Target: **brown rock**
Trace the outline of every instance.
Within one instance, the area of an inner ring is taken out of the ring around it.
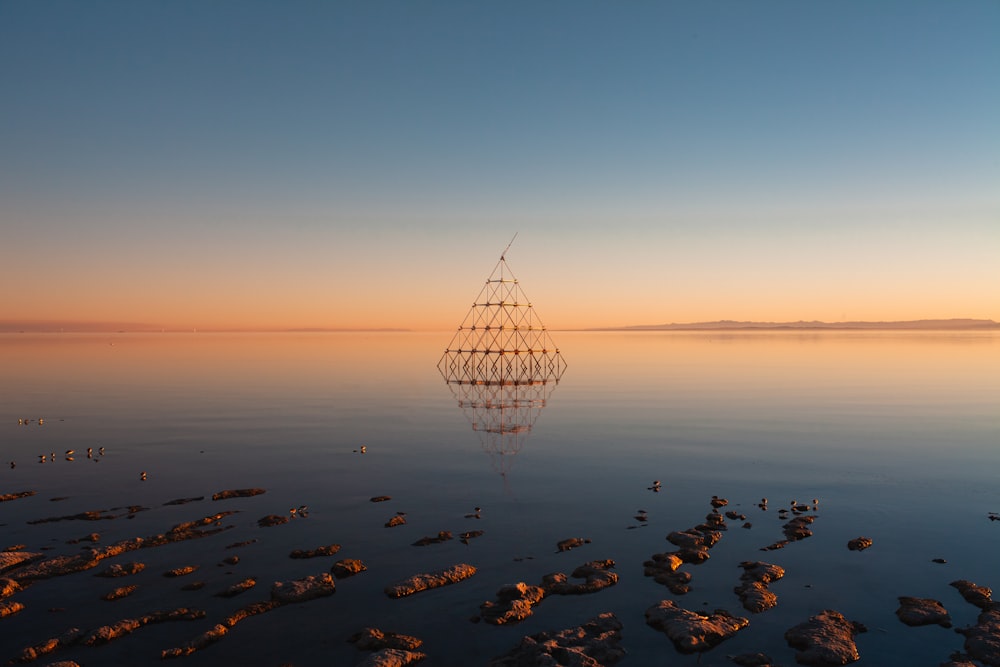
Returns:
[[[450,584],[456,583],[472,576],[476,573],[476,568],[467,564],[458,564],[449,568],[435,572],[415,575],[395,584],[386,587],[385,592],[389,597],[396,598],[407,596],[419,592]]]
[[[285,604],[305,602],[314,599],[331,595],[335,593],[335,583],[333,577],[328,573],[322,573],[318,575],[311,575],[301,579],[285,582],[275,582],[271,589],[271,599]]]
[[[370,502],[376,503],[381,502],[385,502],[391,500],[391,496],[385,495],[381,495],[370,498]]]
[[[976,625],[956,631],[965,636],[964,648],[971,658],[991,667],[1000,667],[1000,607],[994,603],[979,614]]]
[[[591,542],[590,538],[568,538],[557,543],[557,551],[561,552],[570,550]]]
[[[796,659],[800,664],[824,667],[828,666],[845,665],[861,659],[853,638],[856,634],[867,631],[864,626],[848,620],[839,612],[832,610],[825,610],[785,632],[785,638],[789,645],[797,650]]]
[[[234,597],[251,589],[256,585],[256,580],[249,577],[215,594],[216,597],[223,597],[225,598]]]
[[[744,573],[741,577],[742,584],[734,589],[739,597],[744,608],[753,613],[760,613],[777,605],[777,598],[775,594],[768,590],[768,584],[783,577],[785,573],[784,569],[779,566],[758,561],[754,562],[746,561],[739,565],[744,569]]]
[[[251,497],[265,493],[266,489],[256,488],[247,488],[245,489],[236,489],[224,490],[213,494],[212,499],[214,501],[235,498]],[[201,500],[199,498],[190,500]]]
[[[30,490],[26,491],[4,494],[0,494],[0,502],[6,502],[36,495],[37,491]]]
[[[659,604],[651,606],[645,611],[646,621],[650,626],[665,633],[671,640],[678,651],[682,653],[690,653],[707,651],[723,641],[731,637],[740,630],[748,626],[749,619],[733,616],[724,610],[717,610],[710,615],[691,611],[678,607],[670,600],[663,600]]]
[[[0,619],[17,613],[21,611],[25,608],[23,603],[8,600],[0,602]]]
[[[849,541],[847,545],[848,549],[854,551],[862,551],[872,546],[873,542],[871,538],[865,537],[858,537]]]
[[[918,598],[905,596],[899,596],[900,607],[895,613],[903,623],[910,626],[920,626],[932,624],[937,624],[949,629],[952,625],[949,614],[941,602],[931,599]]]
[[[990,588],[981,586],[966,580],[957,580],[949,584],[957,589],[966,601],[982,609],[986,609],[992,602],[991,596],[992,592]]]
[[[292,551],[289,555],[289,557],[297,559],[303,559],[328,556],[338,553],[342,546],[338,544],[330,544],[332,545],[321,546],[313,549],[305,550],[301,550],[297,549]]]
[[[413,546],[426,546],[432,544],[438,544],[453,539],[453,534],[449,531],[441,531],[434,537],[425,536],[413,543]]]
[[[272,514],[261,518],[257,522],[259,527],[271,527],[284,524],[290,522],[290,517],[286,515],[276,515]]]
[[[421,661],[427,657],[424,653],[391,648],[386,648],[378,651],[370,655],[357,666],[360,667],[403,667],[414,664]]]
[[[420,639],[412,636],[383,631],[377,628],[366,627],[350,637],[348,641],[355,644],[359,650],[366,650],[375,651],[388,648],[404,650],[413,650],[420,647],[424,642]]]
[[[407,519],[402,515],[398,514],[389,519],[389,521],[385,523],[385,527],[394,527],[405,524]]]
[[[331,568],[331,571],[337,579],[341,579],[346,578],[367,570],[367,566],[361,560],[355,559],[342,559],[335,562]]]
[[[625,651],[620,647],[622,623],[611,613],[604,613],[578,627],[552,632],[543,632],[523,638],[517,647],[490,661],[489,667],[518,667],[538,665],[571,665],[577,667],[607,667],[616,663],[625,656]]]
[[[560,572],[544,576],[542,586],[548,594],[571,595],[592,593],[617,583],[618,575],[609,569],[615,566],[614,560],[604,560],[592,561],[576,568],[571,575],[574,578],[583,578],[586,582],[578,583],[569,582],[566,576]]]
[[[20,585],[15,580],[8,578],[0,578],[0,600],[9,597],[21,589]]]
[[[136,585],[129,585],[127,586],[119,587],[102,596],[102,599],[106,601],[114,601],[126,597],[138,589]]]
[[[502,625],[516,623],[524,620],[532,614],[532,607],[543,599],[547,592],[542,587],[529,585],[523,582],[503,586],[497,593],[497,601],[486,601],[480,607],[482,619],[488,623],[495,625]]]
[[[111,578],[115,578],[137,574],[145,569],[145,564],[140,562],[133,562],[120,564],[116,563],[111,565],[105,570],[96,574],[96,576]]]
[[[172,569],[164,573],[164,576],[174,578],[188,575],[194,572],[198,569],[198,566],[190,565]]]
[[[42,559],[44,555],[40,553],[21,551],[5,551],[0,553],[0,573],[5,573],[7,572]]]

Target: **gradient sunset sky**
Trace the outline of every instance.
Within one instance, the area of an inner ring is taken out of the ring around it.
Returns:
[[[964,317],[1000,319],[1000,2],[983,1],[763,2],[258,2],[250,1],[104,2],[0,1],[0,320],[10,323],[95,321],[172,328],[456,328],[507,244],[518,233],[506,259],[546,325],[552,329],[716,320],[893,320]]]

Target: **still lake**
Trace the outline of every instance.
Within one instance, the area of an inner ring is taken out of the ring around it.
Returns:
[[[83,665],[160,665],[160,651],[183,645],[250,601],[267,599],[271,583],[327,572],[336,558],[361,558],[368,571],[337,581],[337,594],[246,619],[220,641],[179,661],[192,665],[356,665],[367,656],[345,640],[366,625],[421,637],[428,666],[484,665],[528,634],[571,627],[609,610],[623,622],[624,665],[731,665],[727,655],[763,651],[783,666],[796,664],[783,632],[823,609],[835,609],[869,629],[856,637],[863,665],[937,665],[964,644],[953,628],[905,626],[895,617],[899,595],[934,598],[946,605],[957,628],[973,624],[978,611],[947,584],[959,578],[1000,588],[1000,521],[989,520],[1000,508],[1000,332],[653,332],[553,332],[568,367],[557,385],[547,387],[520,433],[499,436],[444,380],[436,367],[451,333],[157,334],[0,334],[0,494],[32,490],[37,495],[0,503],[0,549],[15,545],[51,556],[80,552],[70,541],[99,532],[99,544],[165,532],[173,525],[226,510],[240,510],[222,521],[230,529],[210,537],[122,554],[91,570],[37,582],[12,597],[26,608],[0,621],[0,661],[73,628],[89,629],[157,610],[184,606],[206,610],[206,618],[146,626],[104,647],[73,646],[40,659],[39,664],[72,659]],[[547,597],[521,624],[500,627],[469,621],[503,584],[539,583],[543,575],[607,557],[615,560],[619,584],[591,595]],[[707,563],[683,567],[693,575],[689,594],[676,595],[643,574],[643,561],[674,548],[664,536],[702,523],[716,494],[747,520],[731,520]],[[679,654],[665,635],[645,625],[644,610],[664,598],[692,610],[724,609],[751,619],[748,628],[701,657]],[[733,591],[747,559],[784,566],[787,576],[771,585],[779,606],[757,615],[744,610]],[[382,588],[403,578],[457,564],[472,563],[479,572],[463,583],[392,600]],[[818,499],[812,536],[775,551],[760,550],[783,537],[778,508]],[[164,571],[195,564],[205,588],[190,593]],[[146,570],[121,580],[94,577],[110,563],[143,561]],[[341,544],[336,557],[289,559],[290,550]],[[282,526],[258,528],[257,519],[304,506],[308,510]],[[253,497],[212,502],[213,492],[251,486],[267,490]],[[212,595],[249,575],[258,587],[230,600]],[[115,520],[27,522],[105,509]],[[109,603],[100,596],[124,583],[138,586],[131,596]],[[591,542],[571,551],[557,553],[556,542],[575,536]],[[419,548],[412,543],[451,530],[456,539]],[[848,540],[872,537],[871,549],[848,551]],[[406,525],[383,527],[398,512],[405,512]],[[476,529],[484,533],[464,544],[457,535]],[[167,506],[170,500],[199,497],[205,500]],[[143,507],[129,516],[118,508]]]

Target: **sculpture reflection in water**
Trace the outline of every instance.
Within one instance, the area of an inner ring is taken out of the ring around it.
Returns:
[[[566,368],[564,360],[502,256],[439,362],[438,368],[481,441],[483,447],[491,456],[495,468],[505,479],[512,463]]]

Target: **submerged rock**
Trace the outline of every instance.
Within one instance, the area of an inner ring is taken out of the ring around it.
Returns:
[[[421,661],[427,657],[425,653],[392,648],[386,648],[372,653],[356,667],[405,667]]]
[[[337,561],[332,565],[331,570],[335,577],[339,579],[346,578],[367,570],[367,567],[364,562],[358,559],[342,559]]]
[[[518,646],[488,662],[490,667],[520,667],[532,665],[569,665],[583,667],[604,667],[613,665],[625,656],[625,651],[620,646],[622,624],[613,613],[604,613],[578,627],[557,631],[543,632],[523,638]]]
[[[143,571],[145,568],[145,564],[140,562],[130,562],[132,563],[113,564],[103,571],[94,575],[96,576],[110,578],[115,578],[133,575]]]
[[[745,561],[739,565],[744,569],[744,573],[741,577],[742,584],[734,589],[745,609],[754,613],[760,613],[777,605],[777,596],[768,590],[768,584],[783,577],[785,573],[784,569],[779,566],[758,561],[753,562]]]
[[[899,597],[900,606],[896,613],[902,623],[911,626],[920,626],[932,624],[937,624],[948,629],[953,626],[948,612],[938,600],[903,596]]]
[[[272,514],[258,519],[258,526],[263,527],[271,527],[284,524],[290,522],[290,517],[286,515],[276,515]]]
[[[982,609],[986,609],[992,602],[991,596],[992,592],[990,588],[978,585],[972,582],[965,580],[959,580],[951,582],[950,586],[955,587],[966,601]]]
[[[236,583],[221,591],[215,594],[216,597],[225,597],[223,598],[234,597],[243,593],[252,588],[256,585],[256,579],[249,577]]]
[[[259,488],[246,488],[244,489],[236,489],[224,490],[213,494],[212,499],[214,501],[235,498],[244,498],[264,494],[267,490]],[[200,498],[192,499],[193,500],[200,500]],[[185,501],[189,501],[187,498]]]
[[[671,600],[665,600],[646,609],[645,614],[647,624],[664,633],[669,637],[678,651],[682,653],[691,653],[707,651],[749,625],[749,619],[734,616],[724,610],[717,610],[711,614],[691,611],[679,607]]]
[[[580,538],[570,538],[562,540],[557,543],[557,551],[560,552],[568,551],[586,544],[592,543],[589,538]]]
[[[453,534],[449,531],[441,531],[435,536],[425,536],[413,543],[413,546],[424,546],[441,543],[453,539]]]
[[[867,632],[863,625],[847,620],[839,611],[825,610],[785,632],[785,639],[791,647],[797,649],[796,661],[802,664],[822,667],[844,665],[860,660],[860,656],[853,638],[858,633]]]
[[[865,537],[858,537],[849,541],[847,545],[848,549],[854,551],[862,551],[872,546],[873,542],[871,538]]]
[[[1000,667],[1000,606],[993,602],[979,614],[976,625],[966,628],[957,630],[957,632],[965,637],[964,648],[971,658],[991,667]]]
[[[321,546],[314,549],[304,550],[295,549],[288,555],[292,558],[299,559],[303,559],[327,556],[333,555],[339,552],[342,546],[338,544],[330,544],[332,545]]]
[[[271,591],[271,599],[283,604],[298,603],[335,594],[335,583],[333,578],[328,572],[317,575],[311,575],[301,579],[285,582],[274,582]]]
[[[389,597],[396,598],[407,596],[419,592],[459,582],[472,576],[477,572],[476,568],[467,564],[458,564],[449,568],[434,572],[414,575],[395,584],[387,586],[384,590]]]
[[[375,651],[388,648],[406,650],[414,650],[423,644],[422,640],[416,637],[390,632],[385,632],[377,628],[366,627],[350,637],[348,641],[355,644],[359,650],[370,650]]]

